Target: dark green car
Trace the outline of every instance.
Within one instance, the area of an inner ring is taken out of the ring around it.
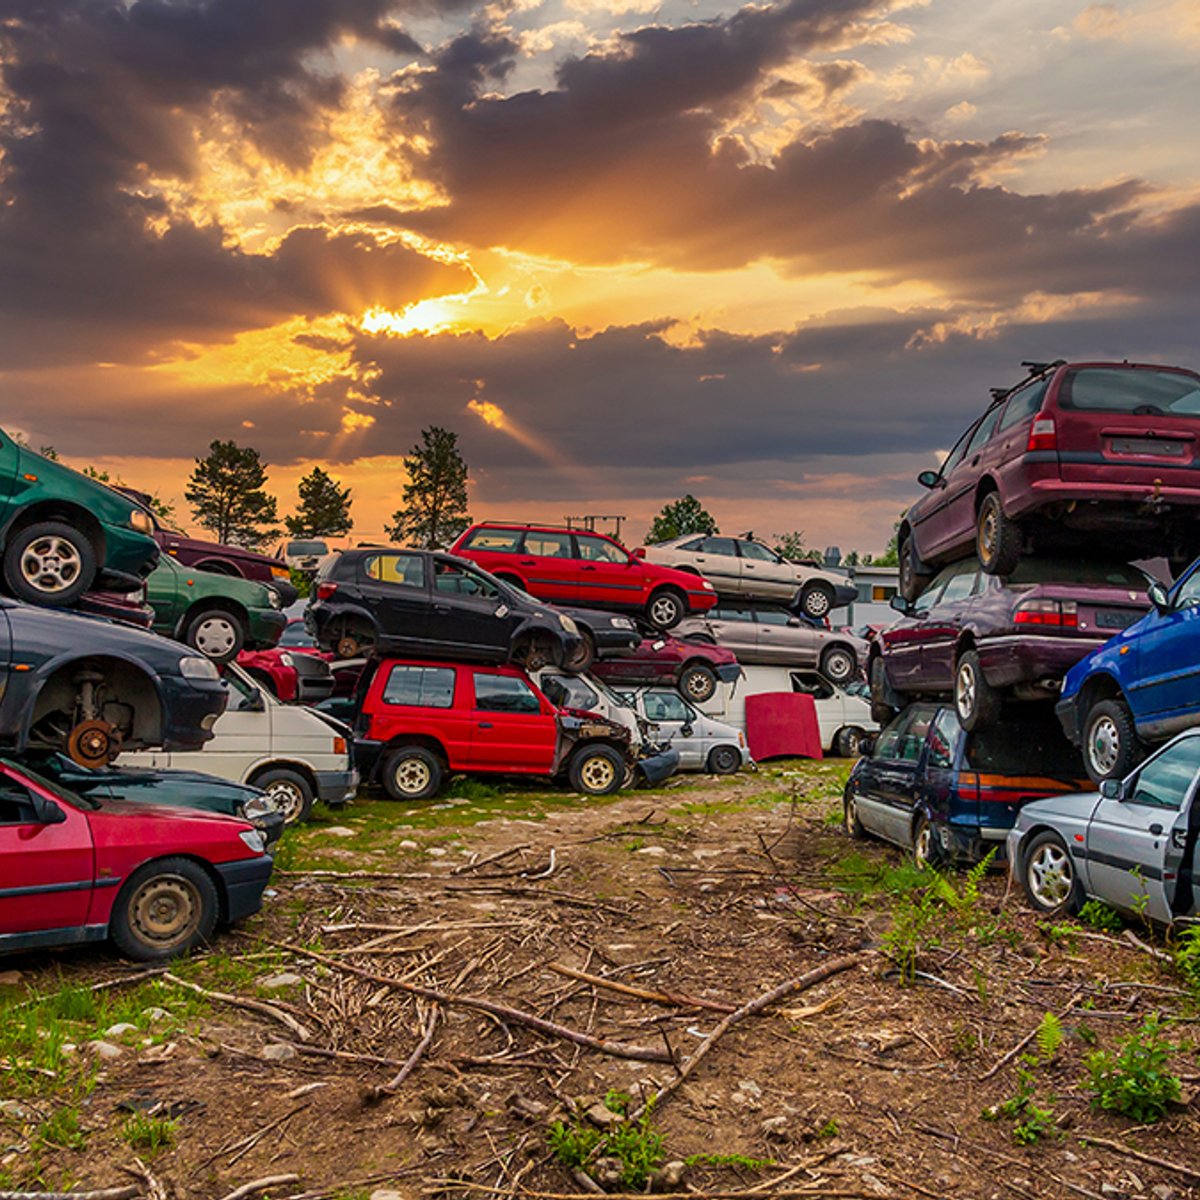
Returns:
[[[164,556],[146,582],[146,601],[154,612],[152,630],[188,644],[218,663],[231,661],[244,648],[256,649],[269,648],[277,643],[287,621],[281,610],[278,594],[264,584],[236,577],[184,567],[170,556]]]
[[[0,430],[0,563],[5,589],[16,598],[31,603],[60,607],[73,605],[85,592],[96,588],[120,593],[137,590],[158,561],[160,549],[152,536],[153,522],[147,510],[114,490],[24,446]]]

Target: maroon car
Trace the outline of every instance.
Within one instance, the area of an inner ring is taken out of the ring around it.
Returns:
[[[960,723],[970,731],[997,720],[1004,699],[1034,700],[1055,698],[1068,668],[1147,612],[1146,575],[1130,565],[1086,560],[1026,559],[1006,578],[988,575],[973,557],[944,569],[912,605],[897,596],[891,602],[905,614],[871,644],[869,670],[873,718],[885,724],[913,697],[953,697]]]
[[[366,659],[339,660],[335,654],[321,650],[306,629],[302,617],[289,620],[275,648],[263,651],[243,651],[238,657],[238,663],[282,701],[309,704],[331,696],[353,696]]]
[[[694,703],[705,703],[715,692],[719,682],[734,682],[741,676],[742,670],[734,654],[728,650],[709,644],[681,640],[660,635],[644,639],[633,653],[617,658],[601,658],[594,663],[590,671],[610,685],[665,685],[677,687],[682,694]]]
[[[917,480],[930,492],[907,510],[898,532],[901,593],[914,601],[938,568],[974,551],[986,572],[1004,576],[1030,548],[1114,559],[1168,557],[1176,567],[1191,561],[1200,547],[1200,375],[1188,369],[1156,365],[1094,362],[1059,362],[1028,364],[1030,375],[1011,389],[994,389],[992,404],[957,442],[939,471],[923,471]]]

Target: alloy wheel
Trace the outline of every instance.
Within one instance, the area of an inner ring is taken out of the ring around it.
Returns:
[[[955,703],[960,717],[965,717],[974,712],[976,706],[978,683],[973,666],[970,662],[964,661],[959,664],[955,679]]]
[[[803,607],[808,616],[815,618],[823,618],[829,611],[831,606],[828,594],[822,588],[815,588],[808,593],[803,603]]]
[[[1074,883],[1073,867],[1066,849],[1050,840],[1036,847],[1031,854],[1026,865],[1026,879],[1030,891],[1039,904],[1049,909],[1055,908],[1064,903],[1071,895]]]
[[[66,590],[77,580],[82,570],[82,560],[77,548],[66,539],[55,535],[48,535],[32,541],[21,556],[21,571],[26,582],[39,591],[50,594]]]
[[[677,613],[677,606],[674,600],[668,596],[661,596],[651,604],[650,614],[652,622],[661,627],[665,627],[675,620]]]
[[[1104,715],[1097,719],[1090,730],[1087,749],[1090,762],[1097,775],[1107,777],[1116,767],[1121,755],[1120,732],[1116,724],[1111,717]]]

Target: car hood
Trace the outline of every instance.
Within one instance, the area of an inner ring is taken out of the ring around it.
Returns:
[[[100,802],[100,808],[90,816],[115,816],[119,818],[130,817],[188,823],[203,822],[215,822],[233,829],[252,827],[251,823],[242,818],[205,809],[155,804],[124,800],[105,800]]]
[[[1033,801],[1023,805],[1019,812],[1018,825],[1022,828],[1029,828],[1041,819],[1070,818],[1087,821],[1101,799],[1097,792],[1080,792],[1059,795]]]

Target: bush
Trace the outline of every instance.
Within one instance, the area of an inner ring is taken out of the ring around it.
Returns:
[[[1140,1123],[1149,1123],[1162,1119],[1170,1103],[1180,1099],[1181,1081],[1166,1068],[1167,1061],[1173,1046],[1163,1037],[1161,1024],[1156,1015],[1145,1019],[1140,1029],[1121,1040],[1116,1053],[1104,1050],[1094,1052],[1086,1058],[1094,1106],[1104,1110],[1118,1112]]]

